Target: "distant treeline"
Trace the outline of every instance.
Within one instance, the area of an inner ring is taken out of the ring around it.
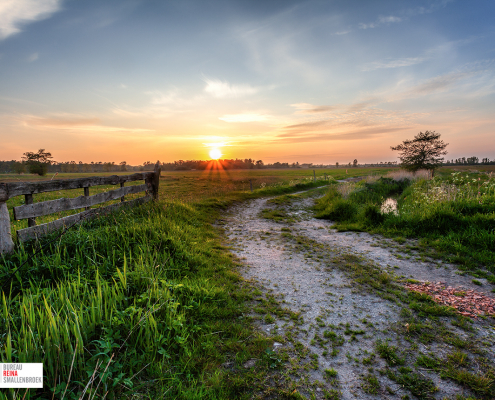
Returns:
[[[306,163],[300,164],[299,162],[289,163],[274,162],[265,164],[262,160],[246,159],[224,159],[218,161],[223,169],[227,170],[238,169],[258,169],[281,168],[334,168],[365,167],[383,167],[398,166],[397,161],[362,164],[358,164],[356,160],[347,164],[318,164]],[[123,161],[117,164],[114,162],[98,162],[84,163],[80,161],[60,162],[52,161],[48,167],[48,173],[82,173],[151,171],[154,167],[154,163],[147,161],[140,165],[136,166],[130,165]],[[205,170],[211,168],[217,168],[216,161],[206,160],[180,160],[168,163],[161,163],[162,171],[199,170]],[[27,163],[24,161],[10,160],[12,161],[0,161],[0,173],[28,173]],[[480,163],[479,157],[472,157],[447,160],[443,165],[495,165],[495,159],[483,158]]]
[[[125,161],[118,164],[111,162],[95,162],[87,163],[71,161],[69,162],[51,162],[48,166],[48,173],[66,172],[73,173],[109,172],[130,171],[142,171],[153,170],[154,164],[150,163],[137,166],[128,165]],[[0,173],[21,173],[28,172],[27,161],[20,161],[12,160],[10,161],[0,161]]]
[[[456,159],[447,160],[444,164],[445,165],[475,165],[479,164],[484,165],[495,165],[495,159],[494,159],[490,161],[489,158],[483,158],[480,162],[478,157],[472,156],[474,157],[470,157],[466,158],[464,157]]]

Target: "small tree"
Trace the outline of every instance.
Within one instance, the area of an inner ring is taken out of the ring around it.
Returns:
[[[28,171],[33,174],[37,174],[41,176],[46,175],[48,168],[52,161],[50,160],[53,158],[50,152],[45,152],[45,149],[39,149],[37,153],[31,152],[27,152],[23,154],[23,160],[25,160],[28,167]]]
[[[354,159],[353,163],[353,167],[357,167],[358,163],[358,160],[356,159]]]
[[[439,157],[448,153],[444,149],[449,145],[440,140],[440,134],[433,131],[425,131],[416,135],[413,140],[405,140],[403,143],[391,148],[392,150],[401,152],[399,156],[402,168],[410,171],[415,172],[421,169],[425,169],[431,171],[431,176],[434,176],[434,170],[442,164],[444,157]]]
[[[339,168],[339,162],[334,163],[336,164],[336,168]]]

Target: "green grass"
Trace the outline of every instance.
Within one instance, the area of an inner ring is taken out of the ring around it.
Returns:
[[[159,203],[129,209],[79,225],[29,260],[39,246],[34,244],[19,247],[13,255],[0,259],[0,279],[5,280],[16,266],[29,259],[24,268],[14,277],[3,297],[0,318],[0,360],[45,362],[45,389],[28,392],[27,397],[51,398],[53,390],[56,398],[79,398],[94,372],[95,379],[85,398],[96,393],[96,397],[119,398],[129,397],[187,399],[251,398],[258,389],[269,384],[269,376],[281,367],[283,359],[270,350],[270,342],[258,334],[248,316],[255,291],[235,273],[235,265],[212,224],[232,202],[263,196],[291,193],[324,185],[322,181],[312,182],[312,171],[282,171],[278,176],[272,171],[253,171],[267,184],[251,193],[247,188],[250,171],[206,177],[197,171],[168,174],[161,180]],[[404,318],[409,330],[404,335],[428,344],[437,337],[461,350],[471,345],[449,333],[436,319],[452,316],[450,310],[434,304],[431,299],[404,293],[390,276],[352,256],[343,255],[335,259],[360,286],[374,291],[384,298],[404,304]],[[463,363],[462,356],[456,354],[443,361],[445,375],[483,395],[493,395],[493,372],[485,367],[477,376]],[[415,393],[430,395],[433,389],[412,371],[398,369],[404,356],[394,347],[384,343],[378,355],[390,361],[391,378]],[[258,306],[268,322],[282,311],[268,298]],[[346,339],[332,331],[325,331],[323,337],[331,343],[333,357]],[[381,229],[388,220],[376,221],[376,208],[368,213],[364,229]],[[255,368],[243,369],[243,364],[250,359],[257,359]],[[287,397],[297,397],[294,389],[282,388]],[[302,247],[309,245],[308,239],[294,237]],[[338,391],[325,392],[326,398],[338,398]],[[281,196],[280,205],[289,203],[292,196]],[[356,175],[365,174],[364,169],[348,169]],[[295,184],[297,172],[306,180]],[[337,177],[345,171],[329,170]],[[469,328],[461,319],[458,326]],[[268,182],[268,172],[276,177]],[[38,244],[48,244],[50,236]],[[55,198],[67,194],[54,192]],[[418,365],[427,364],[418,358]],[[349,330],[348,334],[362,333]]]
[[[76,226],[59,239],[53,234],[39,241],[17,246],[14,254],[0,258],[0,280],[8,283],[2,298],[2,311],[0,315],[0,359],[4,362],[44,362],[44,389],[27,391],[26,397],[57,398],[80,398],[88,386],[84,398],[94,397],[123,398],[132,395],[149,398],[250,398],[259,387],[264,385],[266,375],[280,366],[280,359],[268,350],[271,342],[258,334],[248,316],[253,291],[235,272],[236,263],[221,243],[220,236],[212,224],[232,202],[263,196],[287,194],[328,184],[322,180],[313,181],[310,171],[282,171],[269,182],[266,170],[254,174],[269,183],[251,193],[242,181],[249,174],[232,173],[214,177],[190,173],[174,174],[174,181],[165,175],[161,181],[159,202],[120,211]],[[82,194],[75,190],[35,195],[35,202],[63,197],[74,197]],[[241,366],[249,359],[258,359],[256,370],[247,370]],[[263,312],[279,315],[280,311],[267,300]],[[9,209],[24,202],[21,196],[8,201]],[[211,192],[198,190],[203,183],[211,184]],[[11,277],[9,273],[24,262],[24,267]],[[13,222],[13,229],[22,228],[25,221]],[[217,191],[216,184],[224,186],[229,182],[232,186]],[[94,190],[109,190],[113,187],[100,187]],[[186,191],[192,198],[180,198]],[[225,362],[232,366],[223,369]]]
[[[374,394],[374,395],[378,394],[378,392],[380,388],[380,384],[376,376],[370,373],[365,376],[362,377],[363,383],[361,386],[364,392],[368,394]]]
[[[495,178],[484,173],[449,173],[445,170],[434,179],[429,181],[421,180],[414,182],[408,180],[396,181],[389,178],[382,178],[372,183],[360,182],[351,188],[332,185],[326,195],[315,204],[316,217],[332,220],[336,222],[335,227],[340,230],[368,231],[395,238],[403,243],[406,238],[420,238],[421,250],[431,256],[462,265],[466,269],[481,271],[485,269],[485,278],[495,283],[494,275],[486,274],[486,270],[495,274],[495,253],[492,248],[495,238]],[[398,213],[382,212],[380,208],[383,201],[390,196],[398,199]],[[475,284],[482,283],[476,280]]]
[[[249,291],[233,271],[234,263],[222,249],[206,215],[216,212],[212,204],[197,208],[169,202],[161,202],[123,211],[82,225],[66,234],[60,242],[50,246],[28,261],[24,269],[17,274],[4,294],[0,319],[2,343],[0,358],[5,362],[44,362],[44,394],[55,393],[59,395],[67,389],[66,398],[78,398],[96,370],[95,388],[99,382],[98,397],[109,391],[109,398],[122,398],[134,393],[144,396],[154,395],[167,398],[191,398],[242,397],[250,378],[241,379],[242,372],[234,374],[220,368],[220,364],[240,353],[245,354],[239,361],[262,353],[268,345],[244,319]],[[2,259],[0,275],[3,282],[11,269],[31,257],[38,244],[18,248],[16,253]]]

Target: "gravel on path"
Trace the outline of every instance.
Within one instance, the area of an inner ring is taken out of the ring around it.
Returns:
[[[297,373],[295,368],[289,371],[286,378],[306,383],[300,393],[309,398],[330,398],[329,394],[340,392],[340,397],[334,398],[351,399],[386,398],[399,399],[410,393],[387,376],[374,374],[375,370],[386,368],[386,361],[376,356],[376,342],[381,340],[399,348],[404,344],[403,338],[389,327],[400,322],[401,307],[372,293],[358,290],[351,279],[328,260],[315,257],[296,249],[291,240],[296,236],[302,236],[323,245],[332,255],[355,254],[365,258],[392,274],[422,281],[444,282],[448,286],[462,286],[468,290],[473,289],[480,290],[480,286],[474,286],[469,277],[456,274],[455,266],[439,264],[433,261],[422,261],[400,252],[404,248],[393,241],[365,233],[341,233],[331,228],[331,222],[315,219],[309,209],[315,199],[302,196],[285,207],[291,221],[277,221],[261,218],[261,210],[272,207],[266,199],[258,199],[233,206],[224,219],[224,228],[233,252],[244,263],[240,270],[243,277],[254,282],[265,292],[280,295],[283,299],[283,306],[302,316],[299,324],[291,325],[287,321],[275,318],[270,324],[261,319],[260,327],[266,334],[278,337],[291,336],[283,345],[276,343],[274,350],[279,351],[284,347],[290,351],[300,342],[316,360],[305,374]],[[425,370],[424,375],[432,380],[439,390],[431,397],[440,399],[470,392],[453,381],[440,379],[437,374]],[[484,339],[495,339],[493,328],[483,326],[478,328],[477,335]],[[371,378],[376,376],[379,380],[379,389],[375,393]],[[433,349],[420,343],[419,350],[425,353]],[[458,334],[467,340],[466,332],[459,330]],[[297,364],[297,357],[292,356],[292,365]],[[441,353],[449,349],[434,348]]]

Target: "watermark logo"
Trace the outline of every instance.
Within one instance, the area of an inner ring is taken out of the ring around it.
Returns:
[[[43,363],[0,363],[0,388],[43,388]]]

